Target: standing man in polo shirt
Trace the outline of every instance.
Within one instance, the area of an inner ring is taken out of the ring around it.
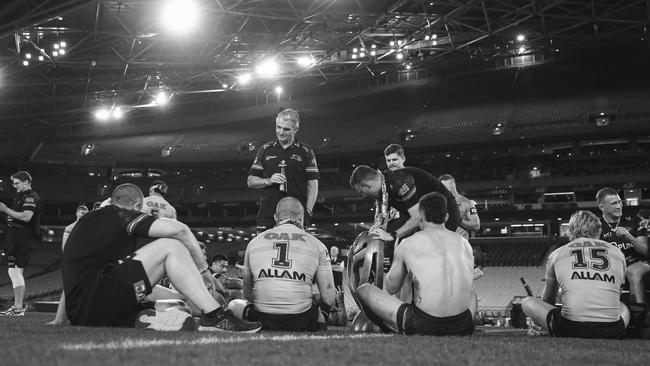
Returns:
[[[17,193],[11,208],[0,202],[0,212],[6,214],[7,220],[7,234],[8,274],[12,283],[14,295],[14,304],[6,310],[0,312],[0,316],[24,316],[25,310],[24,302],[25,290],[25,281],[23,272],[29,263],[35,244],[38,228],[41,203],[39,196],[31,189],[32,177],[27,171],[19,171],[11,176],[12,184]]]
[[[265,144],[259,149],[250,169],[247,184],[249,188],[263,190],[256,222],[258,232],[266,231],[275,225],[274,214],[279,200],[285,197],[293,197],[299,200],[304,208],[304,224],[308,223],[318,195],[318,184],[319,174],[315,154],[311,148],[296,139],[300,123],[298,112],[292,109],[285,109],[278,114],[275,121],[276,139]]]

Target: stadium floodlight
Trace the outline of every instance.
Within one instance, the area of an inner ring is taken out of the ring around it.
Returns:
[[[372,44],[371,47],[373,49],[377,48],[376,47],[376,44]]]
[[[32,57],[31,53],[26,53],[25,56],[26,59],[31,59]]]
[[[265,59],[256,66],[255,70],[258,75],[262,77],[267,78],[273,77],[277,75],[279,71],[279,66],[277,62],[273,59]]]
[[[427,41],[430,39],[430,35],[426,34],[428,35],[425,35],[424,40]]]
[[[52,54],[53,57],[57,57],[59,56],[59,52],[57,51],[53,51]]]
[[[29,66],[29,61],[27,60],[23,60],[22,64],[26,67]]]
[[[224,89],[228,88],[228,84],[224,83],[221,85],[223,89]]]
[[[402,52],[398,52],[396,55],[396,57],[398,60],[402,60],[404,58],[404,54]]]
[[[122,118],[124,114],[121,108],[119,107],[115,107],[111,113],[111,116],[115,119],[120,119]]]
[[[376,55],[376,51],[372,50],[370,53],[370,56],[375,56]]]
[[[60,49],[59,52],[60,55],[64,55],[66,52],[66,50],[64,49]]]
[[[364,57],[366,56],[365,52],[361,52],[359,55],[359,57],[363,58]]]
[[[99,108],[95,113],[95,117],[100,121],[105,121],[109,119],[110,117],[110,111],[106,108]]]
[[[245,85],[249,83],[252,79],[252,75],[249,73],[243,73],[245,74],[241,74],[238,78],[239,82],[241,85]]]
[[[197,3],[192,0],[167,0],[161,9],[160,18],[162,25],[170,31],[176,34],[186,34],[195,28],[198,22],[199,14],[199,9]]]
[[[300,66],[305,67],[309,67],[314,64],[314,59],[310,56],[300,56],[297,60],[297,62]]]
[[[356,54],[352,54],[351,57],[353,59],[357,59],[358,55]]]
[[[411,70],[412,66],[410,63],[405,66],[406,70]]]
[[[155,96],[155,104],[162,106],[167,104],[169,100],[169,96],[166,92],[162,91]]]
[[[41,55],[39,55],[38,58],[39,61],[44,61],[44,57]]]
[[[274,90],[277,95],[281,95],[283,92],[283,88],[280,86],[276,86]]]
[[[526,52],[526,48],[524,46],[520,46],[522,47],[519,47],[518,52],[520,54],[522,54]]]
[[[65,41],[62,41],[59,43],[61,48],[65,48],[67,45]]]
[[[390,46],[393,47],[395,46],[395,41],[393,40],[392,39],[389,43]]]
[[[519,42],[523,42],[525,40],[525,36],[522,34],[518,34],[516,38],[517,41]]]
[[[53,49],[56,50],[58,50],[60,46],[58,43],[54,43],[53,45]]]
[[[358,52],[358,48],[354,47],[356,48],[353,48],[352,52],[353,50],[353,53],[357,53]]]

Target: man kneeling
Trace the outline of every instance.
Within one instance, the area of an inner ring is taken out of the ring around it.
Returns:
[[[260,234],[249,243],[245,252],[243,282],[244,296],[250,305],[242,300],[232,300],[229,307],[235,314],[247,320],[261,322],[264,330],[300,331],[314,331],[318,329],[318,323],[324,323],[325,319],[320,314],[319,305],[323,308],[323,312],[329,314],[329,308],[334,304],[335,292],[331,265],[325,245],[302,228],[304,214],[301,202],[290,196],[279,201],[275,214],[276,226]],[[316,282],[320,296],[312,296],[312,286]]]
[[[476,297],[473,290],[473,251],[468,241],[459,235],[445,228],[445,222],[448,218],[446,198],[438,192],[425,194],[419,201],[420,221],[420,231],[405,239],[395,250],[393,264],[385,279],[385,288],[388,293],[370,284],[361,285],[358,289],[358,296],[368,317],[383,329],[406,334],[439,335],[468,335],[473,333],[474,329],[473,317],[476,310]],[[411,303],[404,303],[397,298],[390,295],[399,292],[408,272],[412,274],[413,291]]]
[[[261,328],[260,324],[243,321],[237,318],[224,306],[219,305],[209,291],[216,285],[197,240],[185,224],[169,219],[158,219],[151,215],[140,212],[144,196],[137,186],[128,183],[118,186],[112,193],[111,204],[82,216],[68,238],[63,254],[62,269],[66,311],[72,325],[99,326],[134,326],[138,317],[139,323],[146,322],[142,328],[165,330],[195,330],[196,325],[191,315],[172,306],[168,311],[160,312],[150,309],[143,310],[143,302],[152,289],[152,284],[158,283],[163,275],[167,274],[173,286],[202,311],[199,330],[255,332]],[[159,238],[137,249],[135,237],[148,237]]]
[[[553,336],[560,337],[601,338],[621,339],[625,337],[625,329],[629,323],[630,313],[626,306],[620,302],[621,286],[625,280],[626,264],[624,255],[617,247],[599,239],[602,227],[599,218],[589,211],[579,211],[571,216],[569,223],[569,237],[572,241],[551,253],[547,262],[545,286],[541,300],[531,297],[523,299],[522,304],[523,311]],[[562,309],[554,306],[559,287],[562,291]]]

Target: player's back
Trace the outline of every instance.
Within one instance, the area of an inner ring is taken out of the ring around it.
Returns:
[[[554,275],[559,283],[562,294],[562,316],[569,320],[585,322],[608,322],[617,321],[620,316],[620,289],[625,279],[625,258],[620,250],[607,242],[598,239],[578,238],[554,251],[549,257],[547,267],[547,276]]]
[[[312,285],[318,270],[331,270],[326,247],[317,239],[303,230],[292,224],[283,224],[263,232],[250,242],[246,250],[244,266],[250,269],[253,280],[253,302],[257,311],[272,314],[298,314],[306,311],[312,306]]]
[[[473,252],[468,242],[459,235],[446,229],[426,229],[416,233],[407,239],[400,245],[406,267],[413,275],[413,303],[421,310],[433,316],[440,317],[454,316],[461,313],[469,308],[472,297]]]
[[[174,207],[166,201],[163,197],[155,195],[150,195],[143,200],[142,212],[150,214],[158,218],[163,218],[176,219],[176,211]]]

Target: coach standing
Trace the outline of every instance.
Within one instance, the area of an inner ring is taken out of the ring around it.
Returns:
[[[310,147],[297,140],[295,136],[298,131],[300,123],[298,112],[292,109],[284,109],[276,116],[275,126],[277,139],[264,144],[258,151],[255,159],[249,171],[247,182],[249,188],[262,189],[262,195],[256,221],[257,231],[262,232],[273,227],[275,223],[273,216],[279,200],[285,197],[293,197],[299,200],[305,209],[304,221],[307,225],[318,195],[318,182],[319,176],[317,164],[314,152]]]
[[[37,233],[39,220],[40,198],[31,188],[32,178],[27,171],[19,171],[11,176],[12,184],[17,191],[17,195],[11,208],[0,202],[0,212],[7,214],[7,243],[8,265],[8,274],[12,282],[14,294],[14,305],[0,313],[3,316],[23,316],[25,312],[24,300],[25,290],[25,283],[23,271],[28,264],[35,245],[34,241]]]

